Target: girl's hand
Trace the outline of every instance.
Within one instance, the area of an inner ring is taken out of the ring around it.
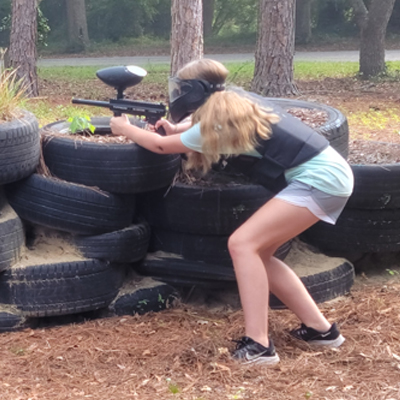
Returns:
[[[174,135],[174,134],[178,133],[177,128],[178,127],[165,119],[161,119],[157,121],[154,127],[156,131],[161,127],[164,129],[166,136]]]
[[[118,136],[125,136],[125,131],[126,127],[131,125],[128,116],[125,114],[120,115],[122,116],[116,117],[112,117],[110,121],[110,126],[112,134]]]

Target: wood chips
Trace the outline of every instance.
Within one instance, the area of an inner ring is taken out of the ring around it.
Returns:
[[[380,276],[367,278],[364,274],[358,278],[350,296],[325,303],[321,307],[329,320],[338,322],[347,342],[338,350],[315,350],[290,338],[286,330],[298,325],[294,316],[286,310],[272,310],[270,321],[271,333],[281,360],[279,365],[271,368],[239,366],[229,358],[228,352],[233,346],[231,340],[243,334],[243,315],[237,306],[228,305],[227,294],[215,293],[204,301],[192,301],[159,313],[103,319],[78,324],[1,334],[0,339],[0,368],[2,372],[0,398],[7,400],[50,399],[54,400],[75,399],[115,400],[130,399],[150,400],[159,399],[255,399],[316,399],[321,400],[400,399],[400,282],[398,270],[391,269],[390,274],[382,271]]]

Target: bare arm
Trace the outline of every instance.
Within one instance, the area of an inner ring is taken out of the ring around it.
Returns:
[[[162,154],[173,154],[190,152],[191,150],[182,144],[179,134],[167,136],[161,136],[156,133],[142,129],[134,125],[130,124],[128,117],[125,114],[120,117],[112,117],[110,123],[111,130],[114,135],[121,135],[125,136],[146,149],[155,153]]]
[[[187,121],[176,124],[174,124],[165,119],[161,119],[156,122],[155,127],[156,131],[159,127],[163,127],[166,134],[168,136],[184,132],[190,128],[192,124],[190,119]]]

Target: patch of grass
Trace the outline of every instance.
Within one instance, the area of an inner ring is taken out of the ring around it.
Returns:
[[[350,111],[346,114],[350,125],[355,125],[362,128],[363,126],[369,130],[375,131],[384,130],[393,131],[393,133],[400,133],[399,125],[400,127],[400,109],[393,108],[389,108],[384,110],[376,110],[371,108],[367,111],[360,111],[354,112]]]
[[[356,77],[360,65],[356,62],[302,62],[294,62],[294,76],[296,80],[316,80],[324,78],[335,78]],[[96,77],[96,71],[104,67],[87,66],[71,67],[42,67],[38,68],[38,73],[41,78],[48,80],[56,80],[70,81],[91,79]],[[250,82],[254,73],[254,62],[246,62],[225,63],[230,72],[228,79],[230,83]],[[142,67],[147,70],[148,74],[143,80],[143,82],[156,84],[165,83],[170,73],[170,64],[156,64],[148,63]],[[387,78],[399,79],[400,73],[400,62],[388,62]]]
[[[78,107],[71,105],[52,105],[48,102],[44,100],[40,100],[36,101],[31,101],[27,103],[25,108],[36,116],[40,122],[40,127],[52,123],[56,121],[64,120],[68,120],[70,118],[84,118],[88,115],[94,115],[98,116],[105,115],[110,115],[109,110],[103,108],[83,106]]]
[[[317,80],[325,78],[342,78],[356,76],[360,65],[356,62],[294,62],[294,78],[297,80]]]
[[[26,91],[27,93],[27,87],[22,81],[17,79],[16,70],[13,71],[5,70],[0,73],[0,121],[8,121],[20,115],[20,108],[24,108],[27,98]]]
[[[78,67],[70,66],[65,66],[63,67],[38,67],[38,75],[40,78],[52,81],[65,81],[84,80],[91,79],[96,77],[96,71],[103,67],[97,66],[76,66]]]
[[[96,71],[106,67],[102,66],[67,66],[63,67],[38,67],[38,76],[42,79],[49,81],[58,81],[69,82],[72,84],[75,82],[80,82],[92,79],[96,79]],[[170,70],[170,64],[154,64],[148,63],[142,67],[149,73],[143,78],[143,82],[152,83],[159,83],[166,84]]]

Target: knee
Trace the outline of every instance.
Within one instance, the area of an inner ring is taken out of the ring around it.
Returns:
[[[256,251],[253,248],[251,241],[247,239],[245,235],[242,234],[239,229],[239,231],[236,231],[229,237],[228,242],[228,250],[230,255],[233,260],[239,256],[249,252]]]

